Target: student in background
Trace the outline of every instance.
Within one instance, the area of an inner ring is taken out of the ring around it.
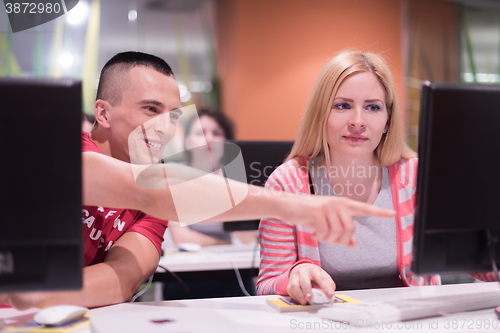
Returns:
[[[200,170],[222,176],[223,143],[227,140],[234,140],[234,135],[233,124],[229,118],[218,110],[207,108],[201,108],[197,114],[188,119],[185,125],[184,138],[184,145],[187,165]],[[183,243],[195,243],[201,246],[224,244],[229,244],[233,242],[240,243],[249,243],[256,240],[257,233],[253,231],[236,231],[231,233],[224,231],[222,222],[199,223],[190,224],[188,227],[180,227],[179,223],[171,221],[169,225],[169,230],[176,245]]]

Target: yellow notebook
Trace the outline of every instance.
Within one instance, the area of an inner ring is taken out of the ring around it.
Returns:
[[[306,311],[314,311],[326,307],[333,305],[337,305],[351,303],[360,303],[362,302],[346,295],[335,295],[335,296],[331,304],[319,305],[301,305],[295,301],[290,297],[267,298],[266,303],[275,309],[281,312]]]

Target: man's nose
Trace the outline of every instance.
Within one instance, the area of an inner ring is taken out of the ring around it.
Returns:
[[[157,117],[157,118],[153,127],[154,130],[157,135],[166,137],[168,138],[172,136],[171,132],[175,129],[171,123],[170,120],[169,114],[168,113]]]

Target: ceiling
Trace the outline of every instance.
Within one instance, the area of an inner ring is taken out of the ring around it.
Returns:
[[[98,59],[98,67],[101,68],[110,57],[117,53],[128,50],[142,51],[163,57],[179,75],[189,75],[190,79],[209,79],[212,74],[211,64],[207,60],[207,55],[212,52],[214,40],[214,19],[213,0],[101,0],[101,12]],[[54,41],[56,37],[56,20],[64,20],[61,42],[61,51],[70,51],[74,57],[74,64],[72,68],[63,70],[63,74],[80,77],[85,49],[86,24],[71,25],[66,22],[65,16],[37,27],[20,32],[11,35],[12,48],[21,67],[26,75],[32,73],[35,60],[37,40],[41,41],[41,49],[44,65],[47,70],[51,67]],[[8,36],[8,19],[5,11],[0,11],[0,31],[4,36]],[[137,19],[131,22],[127,16],[131,10],[137,10]],[[80,0],[84,5],[89,6],[91,0]]]
[[[210,80],[213,73],[212,52],[216,48],[214,35],[215,27],[215,0],[101,0],[100,31],[98,53],[98,67],[101,68],[107,60],[115,54],[127,50],[136,50],[154,54],[167,60],[180,80]],[[38,27],[11,35],[12,47],[19,63],[26,75],[33,73],[36,51],[41,51],[44,67],[48,71],[53,65],[54,43],[56,27],[55,20]],[[64,22],[61,44],[61,49],[70,51],[74,56],[74,64],[71,68],[63,70],[63,75],[81,76],[85,48],[86,24],[72,26]],[[445,0],[466,5],[471,8],[500,8],[500,0]],[[0,11],[0,31],[4,36],[8,36],[8,20],[5,11]],[[130,10],[137,10],[137,19],[129,22],[128,15]],[[80,2],[89,5],[90,0],[80,0]],[[40,46],[36,47],[37,41],[41,41]]]

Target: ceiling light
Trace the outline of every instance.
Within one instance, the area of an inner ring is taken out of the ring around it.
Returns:
[[[135,10],[130,10],[128,13],[128,20],[131,21],[136,21],[137,17],[137,11]]]
[[[59,65],[64,68],[69,68],[73,64],[74,58],[71,53],[67,53],[69,52],[65,53],[64,53],[59,56],[58,61]]]
[[[87,3],[83,2],[84,1],[79,1],[77,5],[71,10],[67,13],[66,18],[67,22],[72,25],[77,25],[81,23],[87,18],[89,10]]]

